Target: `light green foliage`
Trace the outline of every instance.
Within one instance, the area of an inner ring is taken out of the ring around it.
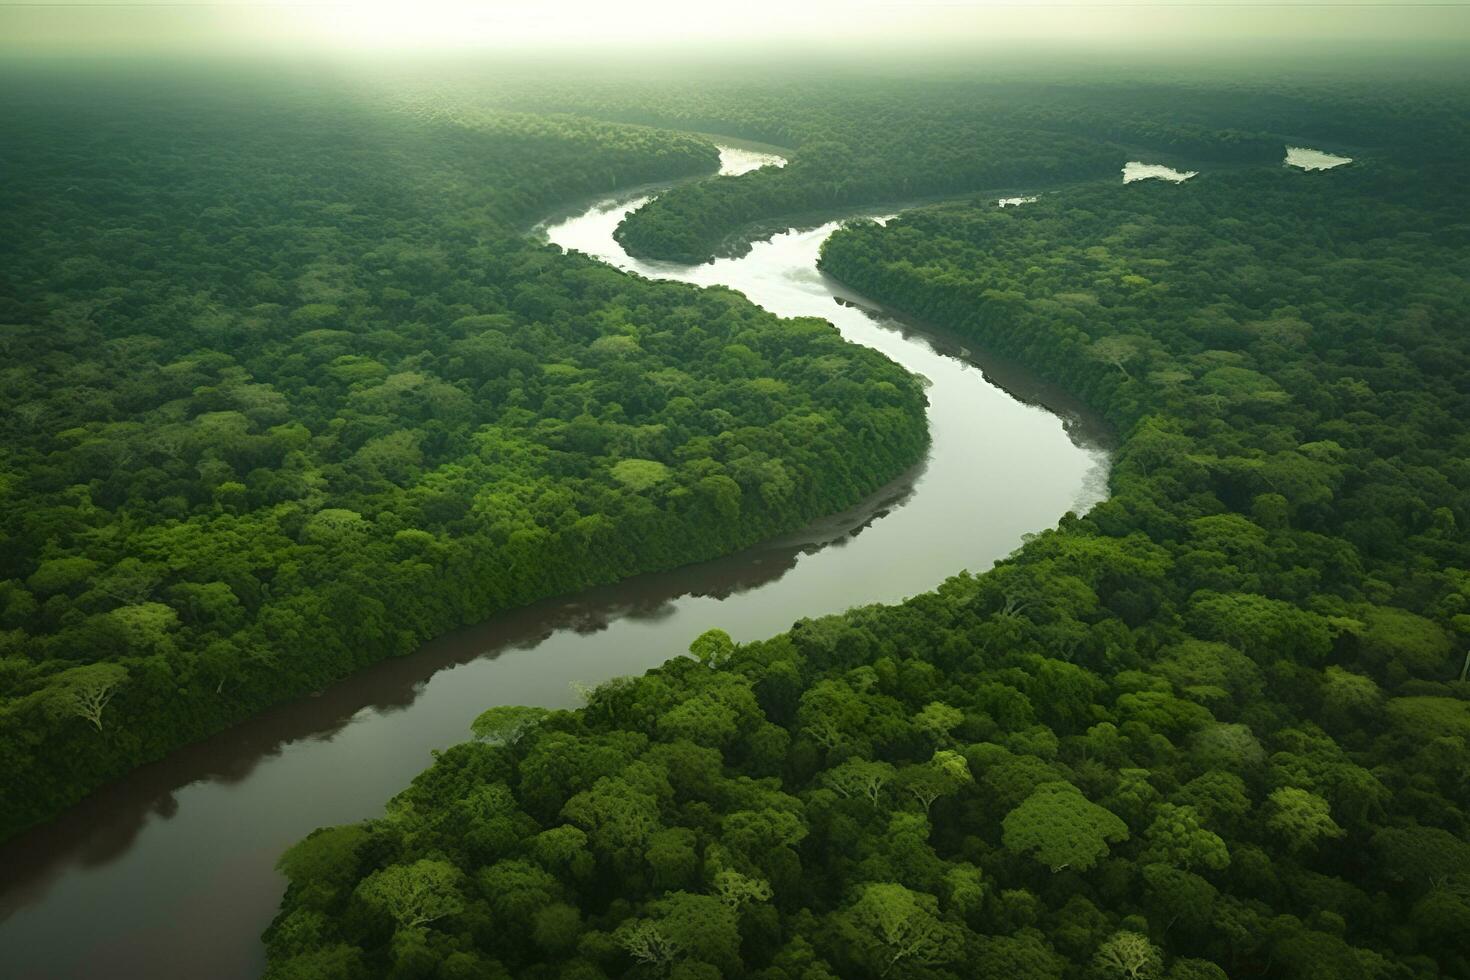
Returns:
[[[423,859],[408,865],[392,865],[369,876],[357,887],[357,893],[366,903],[387,913],[402,928],[413,929],[459,913],[464,909],[463,899],[459,891],[460,873],[454,866],[442,861]]]
[[[1109,844],[1126,840],[1129,835],[1125,823],[1108,810],[1087,800],[1074,785],[1063,782],[1049,782],[1041,785],[1019,806],[1007,814],[1003,822],[1003,840],[1006,847],[1019,853],[1028,853],[1055,872],[1067,868],[1080,871],[1090,868],[1109,852]]]
[[[1470,608],[1465,526],[1470,407],[1463,189],[1470,152],[1461,92],[1443,84],[1267,77],[1220,86],[1197,72],[1184,84],[1051,75],[1043,83],[920,78],[742,79],[482,86],[469,98],[756,136],[791,147],[786,169],[686,185],[642,209],[618,234],[633,249],[701,256],[773,216],[986,187],[1034,185],[1039,201],[1001,210],[987,194],[845,225],[824,243],[820,267],[860,292],[1017,361],[1087,402],[1116,434],[1107,501],[1036,534],[1004,562],[903,602],[807,620],[773,640],[696,642],[693,656],[592,691],[583,710],[554,715],[511,749],[476,742],[447,751],[343,862],[345,884],[292,888],[267,943],[273,965],[349,963],[363,976],[750,977],[759,980],[1026,978],[1470,976],[1464,945],[1466,692],[1458,677]],[[140,316],[120,325],[151,338],[108,376],[150,377],[153,343],[174,400],[116,427],[12,373],[12,388],[41,408],[5,416],[20,439],[7,498],[57,486],[2,529],[24,558],[0,570],[0,684],[16,708],[5,763],[36,745],[27,714],[49,676],[49,644],[130,659],[112,609],[164,602],[180,615],[110,711],[160,703],[164,662],[204,697],[241,697],[278,668],[248,666],[217,690],[216,663],[341,644],[332,665],[400,643],[406,596],[431,597],[457,616],[487,607],[457,585],[480,580],[507,603],[635,566],[626,549],[670,563],[729,547],[786,516],[832,511],[901,453],[917,390],[833,342],[818,321],[767,322],[729,292],[649,283],[491,233],[471,205],[474,236],[443,235],[432,202],[413,228],[375,212],[354,260],[261,271],[241,293],[183,304],[191,349],[179,353]],[[353,880],[422,858],[464,871],[466,911],[440,929],[388,929],[350,896]],[[684,139],[559,117],[530,124],[582,133],[583,184],[614,183],[603,163],[709,158]],[[95,534],[97,568],[28,584],[41,559],[84,554],[51,529],[104,528],[117,508],[149,518],[126,554]],[[10,267],[69,296],[92,296],[112,254],[100,245],[71,266],[20,253]],[[1363,149],[1352,167],[1311,175],[1280,167],[1281,132],[1307,132]],[[80,306],[15,337],[23,358],[67,375]],[[1169,155],[1202,175],[1179,187],[1116,180],[1130,152]],[[288,226],[352,234],[336,209],[374,201],[330,167],[335,199]],[[313,516],[334,507],[360,514],[368,529],[315,545],[302,536]],[[425,181],[466,171],[436,140],[398,161]],[[543,153],[544,193],[507,177],[528,208],[557,193],[560,136]],[[659,461],[666,478],[637,491],[613,474],[626,461]],[[499,167],[515,137],[501,128],[466,156]],[[189,467],[143,483],[128,461],[183,457]],[[188,661],[209,631],[225,645],[198,671]],[[23,205],[31,176],[0,189]],[[831,459],[866,468],[836,479]]]
[[[135,605],[123,605],[106,614],[108,627],[118,638],[124,650],[130,654],[142,656],[171,651],[172,647],[169,636],[179,623],[179,616],[175,610],[161,603],[149,602]]]
[[[1441,626],[1423,617],[1402,609],[1383,606],[1376,606],[1354,611],[1354,616],[1362,621],[1365,627],[1359,636],[1365,659],[1377,666],[1394,665],[1413,675],[1437,679],[1449,677],[1456,664],[1452,663],[1450,638]]]
[[[905,975],[916,969],[951,961],[957,955],[952,943],[951,930],[940,920],[934,898],[892,883],[875,883],[862,886],[857,899],[839,915],[839,925],[847,939],[856,945],[860,956],[874,973]]]
[[[611,470],[613,478],[623,485],[636,492],[643,492],[670,479],[670,469],[664,464],[655,460],[633,459],[625,459],[614,464]]]
[[[667,947],[690,959],[708,964],[722,973],[738,969],[740,940],[735,909],[715,897],[678,891],[654,902],[651,907],[660,934],[666,938]]]
[[[914,719],[914,726],[940,746],[952,743],[951,731],[965,720],[962,712],[942,702],[930,702]]]
[[[683,950],[682,944],[671,938],[658,923],[646,920],[630,920],[618,929],[617,940],[635,962],[657,968],[666,968]]]
[[[834,749],[860,743],[863,739],[863,727],[869,713],[868,705],[843,681],[825,680],[814,685],[802,694],[797,716],[802,732],[823,748]]]
[[[1142,337],[1120,335],[1102,338],[1094,342],[1089,349],[1091,356],[1117,369],[1126,378],[1132,377],[1127,369],[1127,365],[1142,359],[1149,345],[1147,339]]]
[[[18,789],[0,794],[0,838],[45,817],[133,767],[452,629],[557,594],[727,554],[852,505],[921,458],[925,442],[922,387],[878,352],[850,344],[817,319],[795,329],[732,293],[617,275],[593,259],[548,248],[523,233],[532,221],[587,194],[711,171],[719,154],[704,138],[575,118],[493,111],[441,93],[432,112],[414,95],[374,102],[332,81],[263,80],[244,103],[213,86],[175,85],[161,102],[141,78],[92,79],[64,92],[36,75],[8,77],[1,129],[28,135],[7,158],[0,224],[8,286],[0,310],[5,366],[0,567],[0,655],[35,665],[0,682],[0,754]],[[43,695],[53,675],[88,664],[119,664],[131,678],[105,717],[124,737],[91,740]]]
[[[957,783],[965,783],[974,781],[970,771],[968,763],[962,755],[956,751],[940,749],[936,751],[928,764]]]
[[[81,585],[90,579],[99,567],[99,563],[88,558],[76,556],[50,558],[38,563],[35,570],[26,579],[27,587],[40,594],[53,594],[69,590]]]
[[[1160,951],[1148,941],[1147,937],[1131,931],[1118,931],[1099,948],[1094,958],[1094,966],[1105,976],[1119,980],[1149,980],[1163,975],[1163,960]]]
[[[1324,670],[1322,695],[1324,724],[1344,729],[1375,721],[1382,709],[1384,698],[1380,688],[1371,677],[1351,672],[1333,664]]]
[[[345,825],[320,829],[291,847],[278,859],[277,868],[301,890],[303,905],[326,905],[341,889],[356,883],[358,871],[358,849],[371,836],[368,828],[362,825]]]
[[[973,780],[967,763],[959,753],[947,750],[939,750],[929,762],[905,767],[897,773],[897,785],[923,807],[926,814],[938,798],[955,792]]]
[[[518,706],[499,706],[487,710],[476,717],[471,727],[475,738],[493,745],[513,746],[544,719],[548,712],[543,708]]]
[[[557,878],[532,862],[516,859],[500,861],[479,871],[475,876],[475,884],[488,903],[501,927],[508,930],[525,930],[531,928],[539,911],[557,902],[562,896],[562,886]]]
[[[1214,723],[1205,726],[1193,734],[1189,743],[1203,765],[1239,772],[1248,772],[1266,761],[1266,752],[1250,727],[1237,723]]]
[[[960,864],[950,869],[945,876],[945,884],[947,892],[946,906],[958,911],[962,915],[970,915],[980,910],[988,890],[988,886],[980,869],[972,865]]]
[[[567,874],[575,878],[582,878],[592,870],[593,859],[588,847],[588,837],[585,831],[575,826],[564,825],[549,829],[538,834],[531,843],[531,850],[537,861],[549,870]]]
[[[1266,817],[1266,825],[1273,833],[1280,834],[1292,850],[1307,849],[1322,840],[1343,836],[1344,830],[1332,819],[1329,803],[1316,794],[1294,787],[1284,787],[1272,792],[1268,798],[1269,811]]]
[[[1208,706],[1232,700],[1238,703],[1245,703],[1262,692],[1263,684],[1260,670],[1250,659],[1226,644],[1192,641],[1175,647],[1159,665],[1159,672],[1173,683],[1180,694],[1199,701]]]
[[[640,790],[623,778],[602,777],[588,790],[573,796],[562,809],[563,817],[585,830],[599,846],[609,849],[642,846],[660,825],[656,797]]]
[[[770,885],[762,879],[747,876],[735,871],[726,869],[715,874],[714,883],[715,891],[720,900],[737,911],[748,903],[769,901],[773,894]]]
[[[683,738],[700,745],[719,747],[729,742],[747,725],[757,710],[748,688],[736,682],[715,686],[676,705],[658,718],[658,730],[665,737],[671,739]],[[732,682],[730,677],[721,677],[721,681]]]
[[[1387,715],[1396,728],[1417,739],[1431,739],[1439,737],[1451,737],[1470,741],[1470,701],[1455,698],[1426,696],[1392,698],[1387,704]]]
[[[1145,847],[1141,859],[1147,861],[1155,861],[1188,870],[1196,868],[1218,870],[1225,868],[1230,862],[1229,852],[1223,840],[1217,835],[1201,826],[1199,815],[1192,807],[1165,803],[1158,808],[1156,817],[1144,834]]]
[[[1288,603],[1252,594],[1233,593],[1200,596],[1191,602],[1190,616],[1197,630],[1206,637],[1226,642],[1260,662],[1282,655],[1314,663],[1327,655],[1332,643],[1332,632],[1326,620],[1312,613],[1303,611]]]
[[[710,629],[698,636],[690,645],[690,652],[696,660],[708,667],[718,667],[728,660],[736,647],[728,633],[719,629]]]
[[[342,508],[326,508],[311,516],[304,525],[301,533],[303,541],[328,546],[342,545],[368,533],[370,526],[358,512]]]
[[[100,663],[71,669],[57,676],[46,690],[53,713],[65,717],[77,717],[93,726],[99,734],[103,731],[105,710],[129,677],[126,668],[118,664]]]

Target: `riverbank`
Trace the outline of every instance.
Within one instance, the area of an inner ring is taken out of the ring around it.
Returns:
[[[20,878],[7,883],[0,943],[41,976],[84,977],[110,964],[158,976],[252,977],[261,964],[258,937],[280,897],[275,855],[316,826],[357,820],[376,812],[437,750],[462,740],[475,713],[498,703],[573,706],[572,682],[587,684],[647,669],[682,651],[692,637],[713,624],[744,640],[773,635],[803,617],[921,593],[963,567],[985,568],[1088,495],[1106,454],[1073,442],[1062,419],[1000,391],[948,341],[841,305],[813,267],[824,230],[784,235],[760,247],[741,272],[721,263],[683,270],[692,282],[728,285],[776,313],[829,318],[850,339],[874,347],[927,379],[932,442],[928,460],[843,515],[818,521],[804,532],[719,560],[543,603],[435,641],[409,657],[380,663],[315,697],[275,709],[112,788],[75,818],[30,836]],[[577,229],[621,219],[594,206],[549,235],[557,243],[631,263],[603,231],[591,242]],[[98,924],[85,944],[71,936],[79,917]],[[215,900],[197,901],[204,881]],[[91,842],[111,841],[103,854]]]

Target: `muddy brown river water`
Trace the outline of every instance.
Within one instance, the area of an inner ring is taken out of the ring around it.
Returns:
[[[280,707],[112,784],[55,821],[0,846],[0,978],[239,978],[259,976],[265,959],[258,937],[273,915],[284,883],[273,867],[279,852],[318,826],[370,817],[430,761],[430,751],[463,740],[476,714],[496,704],[573,705],[572,685],[643,671],[684,650],[695,635],[716,625],[743,641],[783,631],[798,619],[919,594],[962,569],[983,570],[1069,510],[1084,511],[1106,495],[1107,461],[1099,428],[1058,392],[938,331],[915,329],[865,309],[865,301],[816,271],[817,248],[838,224],[780,234],[738,257],[693,267],[638,262],[625,255],[611,235],[622,216],[648,196],[613,197],[543,229],[548,240],[642,275],[733,287],[777,315],[826,317],[850,340],[877,349],[927,380],[932,447],[927,460],[857,506],[789,536],[722,559],[540,603],[433,641],[415,654],[371,667],[314,697]],[[728,148],[723,163],[730,173],[780,159]]]

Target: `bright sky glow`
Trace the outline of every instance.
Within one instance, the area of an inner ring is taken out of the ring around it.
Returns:
[[[424,4],[406,0],[358,0],[350,3],[297,7],[267,13],[297,20],[304,33],[349,47],[453,47],[476,46],[509,47],[553,41],[573,46],[585,44],[674,41],[718,37],[749,38],[832,17],[837,3],[818,3],[795,9],[791,3],[743,2],[734,9],[668,0],[639,0],[631,3],[573,0],[539,3],[436,0]]]
[[[1309,0],[1271,5],[1243,0],[1012,0],[921,0],[917,2],[858,0],[737,0],[718,4],[688,0],[354,0],[293,3],[224,1],[131,3],[124,0],[83,3],[65,1],[0,7],[0,44],[38,51],[72,49],[326,48],[344,50],[456,50],[489,48],[523,53],[532,48],[671,46],[692,42],[809,42],[820,45],[1003,42],[1007,39],[1141,43],[1165,37],[1227,38],[1397,39],[1465,37],[1470,26],[1470,7],[1400,2]]]

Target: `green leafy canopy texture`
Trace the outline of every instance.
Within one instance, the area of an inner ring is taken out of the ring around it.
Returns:
[[[365,879],[357,890],[358,895],[369,905],[388,914],[399,926],[412,929],[461,912],[464,906],[458,891],[460,871],[444,861],[421,860],[409,865],[393,865]]]
[[[851,505],[920,459],[927,439],[920,383],[875,352],[847,344],[821,321],[782,322],[730,292],[645,281],[531,240],[523,224],[587,194],[714,170],[718,151],[702,138],[564,117],[546,118],[446,102],[429,111],[409,97],[378,104],[344,88],[262,81],[243,102],[224,79],[160,91],[146,78],[83,83],[68,95],[24,71],[5,82],[4,130],[27,135],[6,148],[0,227],[7,288],[1,292],[0,493],[0,838],[45,817],[138,764],[453,628],[544,597],[727,553]]]
[[[312,835],[281,857],[290,884],[265,939],[271,979],[877,980],[887,978],[1442,980],[1470,976],[1470,709],[1465,667],[1470,628],[1470,206],[1470,119],[1463,85],[1414,75],[1116,75],[1049,64],[1044,75],[897,74],[861,70],[693,79],[497,78],[394,94],[217,86],[7,84],[0,225],[7,288],[0,292],[0,834],[43,818],[130,767],[453,627],[541,597],[721,554],[850,505],[923,456],[923,385],[814,318],[778,321],[731,291],[648,281],[529,240],[524,226],[578,199],[714,171],[711,143],[657,127],[725,133],[786,147],[788,166],[683,184],[638,210],[616,234],[637,253],[700,259],[769,231],[919,198],[945,198],[885,221],[849,220],[824,243],[820,269],[875,301],[1019,363],[1092,407],[1117,434],[1106,502],[1040,531],[1003,562],[892,606],[861,606],[748,644],[711,630],[655,670],[595,688],[576,712],[493,707],[373,820]],[[1347,166],[1311,174],[1281,165],[1286,133],[1354,156]],[[1119,181],[1121,165],[1138,156],[1200,171],[1185,184]]]
[[[1470,333],[1470,258],[1464,233],[1470,132],[1463,91],[1449,84],[1265,77],[1216,83],[1202,69],[1176,84],[1106,77],[1028,79],[728,79],[668,87],[632,80],[507,86],[489,101],[730,133],[789,147],[789,167],[693,184],[657,198],[619,232],[630,248],[700,257],[760,231],[774,217],[928,194],[966,194],[880,222],[850,221],[825,242],[821,268],[867,296],[1018,360],[1101,411],[1119,434],[1107,501],[1034,536],[1008,560],[895,605],[858,607],[749,644],[712,630],[658,669],[598,687],[577,712],[551,712],[514,740],[476,740],[446,751],[379,818],[287,859],[291,888],[267,937],[271,975],[440,976],[795,980],[1004,977],[1032,980],[1437,980],[1470,975],[1470,788],[1464,779],[1469,692],[1461,675],[1470,623]],[[411,930],[361,908],[357,883],[426,859],[459,867],[464,910]],[[1351,165],[1309,174],[1281,166],[1286,131],[1354,151]],[[1201,171],[1186,184],[1120,183],[1116,169],[1136,154]],[[45,572],[59,583],[96,571],[61,565]],[[1001,209],[1001,192],[1038,200]]]
[[[1074,785],[1063,782],[1049,782],[1041,785],[1019,806],[1003,819],[1003,842],[1007,848],[1032,855],[1055,872],[1068,868],[1084,872],[1109,852],[1109,844],[1126,840],[1129,835],[1127,825],[1110,811],[1087,800]]]

